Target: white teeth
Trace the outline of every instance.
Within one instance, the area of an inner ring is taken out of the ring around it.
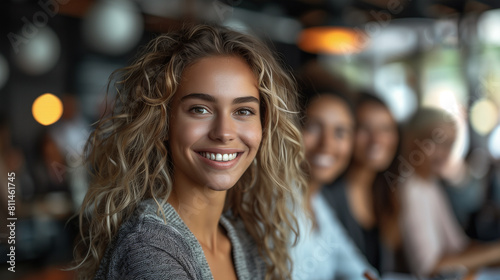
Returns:
[[[206,158],[211,160],[218,161],[230,161],[236,158],[237,157],[237,153],[226,154],[222,154],[218,153],[217,154],[205,152],[200,152],[201,155]]]
[[[324,155],[321,154],[314,156],[312,160],[314,165],[315,165],[318,167],[331,167],[334,163],[335,165],[335,158],[329,155]]]

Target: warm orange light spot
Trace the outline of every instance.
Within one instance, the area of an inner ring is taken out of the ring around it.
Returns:
[[[63,107],[62,103],[60,99],[54,95],[49,93],[45,93],[34,100],[32,107],[32,113],[35,120],[41,124],[46,126],[54,123],[59,120],[62,115]]]
[[[299,37],[298,44],[299,48],[307,52],[313,53],[332,54],[352,54],[361,52],[367,44],[368,37],[360,30],[354,30],[349,28],[333,27],[311,27],[313,28],[308,28],[302,31]]]

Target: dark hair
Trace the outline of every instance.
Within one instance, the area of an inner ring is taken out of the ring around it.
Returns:
[[[321,91],[305,92],[301,92],[300,100],[301,122],[303,126],[306,118],[306,112],[309,107],[313,101],[322,96],[329,96],[337,98],[346,105],[347,109],[354,121],[356,119],[355,114],[355,108],[353,103],[351,99],[347,95],[334,90],[325,89]]]
[[[374,215],[377,223],[380,227],[382,238],[387,238],[387,233],[384,233],[392,223],[397,223],[400,210],[400,205],[397,190],[397,178],[399,178],[398,163],[397,158],[401,151],[401,138],[402,136],[401,129],[395,121],[399,140],[396,149],[395,156],[387,169],[377,173],[372,185],[372,198]],[[388,106],[382,99],[371,93],[367,92],[360,92],[356,101],[356,108],[358,111],[360,107],[369,104],[375,104],[380,106],[391,112]]]
[[[390,111],[390,110],[386,103],[379,97],[372,93],[365,91],[363,91],[358,94],[356,98],[356,109],[366,104],[374,103],[383,107]]]

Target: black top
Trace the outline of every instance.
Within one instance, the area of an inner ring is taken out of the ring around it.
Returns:
[[[358,248],[363,253],[370,264],[382,274],[385,272],[407,272],[404,264],[399,263],[404,260],[402,252],[394,252],[381,242],[379,227],[376,226],[370,229],[366,229],[361,226],[354,217],[351,211],[346,192],[347,183],[344,179],[340,179],[333,184],[322,189],[325,198],[335,211],[340,221]]]

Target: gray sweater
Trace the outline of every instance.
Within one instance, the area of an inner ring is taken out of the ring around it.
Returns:
[[[151,199],[141,203],[130,218],[121,226],[117,235],[108,247],[97,271],[94,279],[118,279],[122,280],[131,279],[173,279],[177,280],[192,279],[213,279],[210,269],[203,252],[202,247],[171,205],[167,203],[163,206],[167,222],[163,221],[161,213],[157,214],[158,205]],[[255,242],[245,229],[243,222],[223,215],[219,222],[226,230],[232,246],[232,257],[238,279],[264,279],[266,270],[265,263],[258,253]]]

